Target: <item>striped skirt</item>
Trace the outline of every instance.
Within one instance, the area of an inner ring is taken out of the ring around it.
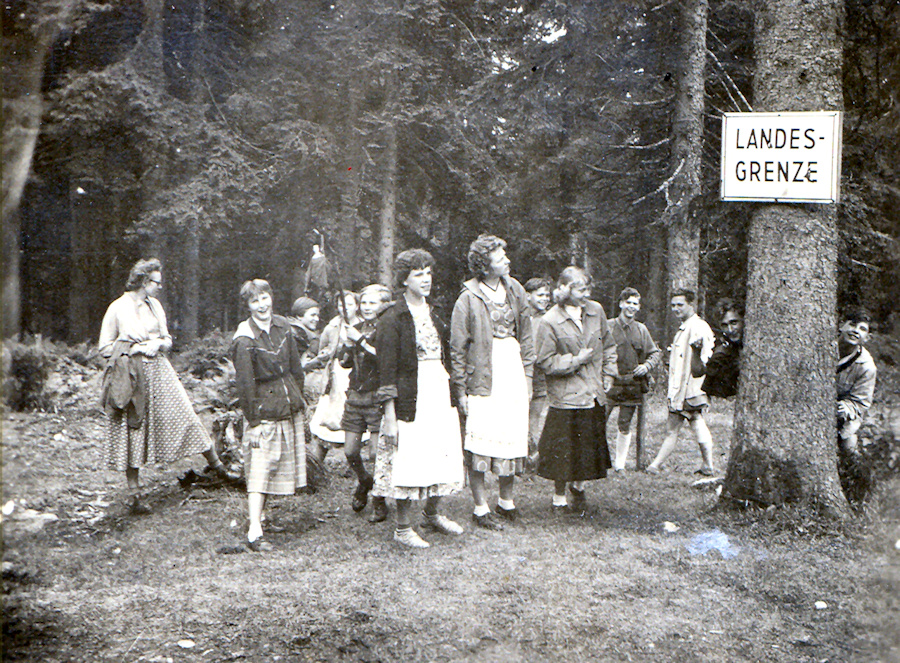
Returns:
[[[118,413],[108,418],[106,446],[106,454],[109,468],[119,471],[156,464],[170,463],[181,458],[206,451],[211,448],[212,442],[208,433],[196,414],[185,390],[168,359],[161,355],[151,358],[144,358],[143,365],[147,388],[147,412],[141,428],[133,429],[128,426],[127,416]]]

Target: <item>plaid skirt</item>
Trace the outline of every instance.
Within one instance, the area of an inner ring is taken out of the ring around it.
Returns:
[[[298,412],[290,419],[262,422],[254,433],[250,433],[249,422],[244,421],[243,453],[247,488],[247,493],[261,493],[275,495],[293,495],[296,489],[306,486],[306,455],[304,429],[304,416],[302,412]],[[260,443],[258,447],[254,448],[250,446],[254,438]]]
[[[212,442],[210,436],[197,416],[187,394],[176,373],[166,357],[159,355],[152,358],[144,358],[143,365],[147,388],[147,411],[141,428],[130,428],[125,414],[116,413],[108,418],[106,446],[107,463],[110,468],[119,471],[155,464],[170,463],[181,458],[206,451],[211,448]]]

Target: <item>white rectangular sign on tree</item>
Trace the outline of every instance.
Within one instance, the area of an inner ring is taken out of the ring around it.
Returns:
[[[842,128],[842,113],[838,111],[775,113],[725,113],[723,119],[721,174],[721,199],[727,201],[753,201],[837,203],[839,192]]]

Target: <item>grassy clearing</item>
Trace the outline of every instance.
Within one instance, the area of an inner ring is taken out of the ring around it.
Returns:
[[[588,485],[589,510],[583,518],[550,515],[550,482],[530,476],[519,484],[517,497],[522,523],[501,533],[474,531],[469,520],[471,501],[467,492],[446,500],[446,512],[468,528],[459,539],[426,534],[434,547],[417,553],[393,546],[390,523],[372,525],[348,508],[352,485],[338,452],[331,452],[332,485],[317,494],[273,501],[272,517],[286,532],[272,535],[276,553],[221,555],[215,549],[239,541],[245,529],[245,495],[229,488],[181,490],[176,480],[189,466],[202,467],[201,457],[146,474],[155,513],[144,518],[127,518],[119,491],[123,479],[103,469],[100,450],[102,421],[86,411],[64,415],[7,415],[3,423],[3,499],[24,499],[28,507],[57,514],[60,520],[33,534],[4,519],[4,661],[707,661],[900,661],[900,554],[893,546],[900,533],[900,495],[896,484],[884,487],[853,525],[822,532],[800,514],[776,510],[763,518],[717,511],[714,494],[690,489],[700,454],[686,438],[660,479],[632,472]],[[717,551],[694,556],[686,548],[694,536],[716,529],[726,533],[739,554],[726,560]],[[729,439],[731,405],[718,402],[708,418],[716,441]],[[649,417],[650,451],[659,447],[665,414],[656,406]],[[674,533],[663,530],[666,520],[679,526]],[[179,647],[179,640],[192,640],[193,648]],[[716,460],[725,467],[724,448]]]

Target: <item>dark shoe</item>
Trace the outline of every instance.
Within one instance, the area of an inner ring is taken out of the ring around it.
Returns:
[[[207,466],[203,473],[205,475],[225,483],[232,483],[240,479],[239,475],[227,469],[223,464],[216,466]]]
[[[587,502],[584,490],[578,490],[570,487],[570,491],[572,498],[570,506],[572,511],[577,513],[585,511],[587,507]]]
[[[459,524],[440,514],[431,515],[423,513],[424,519],[423,526],[437,533],[448,535],[458,535],[463,534],[464,530]]]
[[[487,514],[480,516],[473,514],[472,519],[476,526],[492,531],[500,531],[504,529],[503,524],[497,520],[496,516],[492,512],[488,512]]]
[[[369,518],[369,522],[374,523],[384,522],[388,518],[389,510],[385,499],[380,497],[375,497],[373,500],[373,513]]]
[[[374,484],[373,478],[370,475],[367,479],[359,483],[353,495],[351,502],[351,507],[353,511],[358,513],[364,509],[368,503],[368,496],[370,491]]]
[[[515,522],[517,518],[518,512],[516,508],[506,509],[498,505],[497,504],[496,510],[496,514],[500,517],[506,520],[511,523]]]
[[[129,507],[129,511],[131,515],[147,515],[153,512],[148,505],[142,501],[139,497],[135,496],[132,501]]]
[[[260,537],[252,541],[247,541],[247,548],[252,552],[270,552],[274,550],[274,546],[262,537]]]
[[[696,474],[706,476],[713,476],[714,472],[712,468],[704,466],[693,472]]]

